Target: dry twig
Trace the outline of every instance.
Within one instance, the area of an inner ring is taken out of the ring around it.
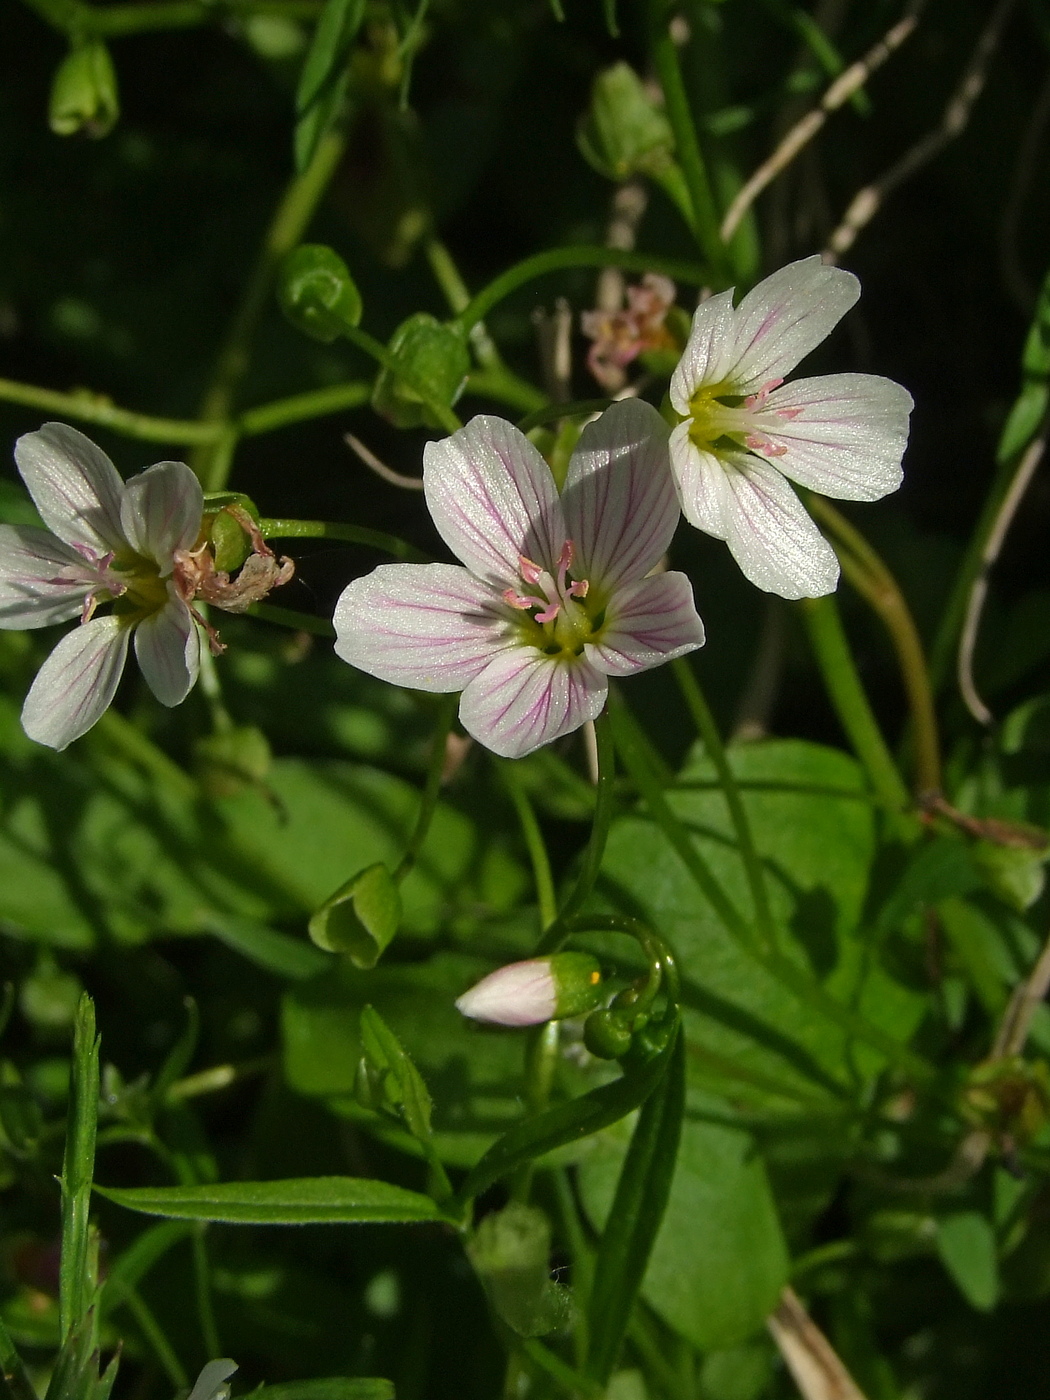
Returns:
[[[800,119],[783,138],[769,157],[755,171],[737,193],[725,215],[720,232],[723,241],[728,242],[736,231],[742,219],[757,197],[794,159],[822,128],[831,113],[842,107],[871,76],[914,31],[926,0],[911,0],[904,15],[866,54],[843,71],[828,88],[819,105]]]
[[[864,1395],[825,1336],[812,1320],[801,1301],[790,1287],[784,1287],[777,1307],[767,1320],[767,1326],[804,1400],[865,1400]]]
[[[423,483],[421,478],[400,474],[386,465],[359,439],[348,431],[344,436],[344,440],[359,459],[371,470],[382,479],[399,488],[419,491],[423,489]]]
[[[972,55],[938,125],[914,145],[877,180],[865,186],[855,195],[838,226],[831,235],[822,256],[825,262],[834,263],[840,255],[850,248],[858,235],[877,213],[890,193],[936,157],[950,142],[961,134],[984,87],[990,62],[1005,24],[1018,0],[1000,0],[978,40]]]

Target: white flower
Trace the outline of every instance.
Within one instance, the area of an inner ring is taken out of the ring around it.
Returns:
[[[138,664],[153,694],[166,706],[180,704],[196,681],[200,663],[200,633],[189,604],[179,591],[176,555],[193,547],[201,531],[204,495],[190,467],[178,462],[159,462],[124,483],[107,455],[79,431],[56,422],[20,438],[14,450],[18,468],[47,528],[0,526],[0,628],[31,629],[79,618],[81,624],[59,642],[35,678],[22,710],[22,725],[31,739],[60,750],[89,729],[111,703],[122,673],[132,632]],[[97,605],[113,601],[109,615],[94,617]]]
[[[475,739],[498,754],[517,759],[597,718],[606,701],[610,678],[644,671],[702,646],[705,636],[687,577],[674,571],[649,576],[670,545],[679,514],[668,465],[667,426],[652,405],[633,398],[613,405],[582,432],[560,497],[548,464],[527,437],[506,421],[484,415],[424,452],[425,499],[440,535],[465,565],[382,565],[346,588],[335,607],[336,652],[343,660],[389,682],[433,692],[463,691],[459,720]]]
[[[839,573],[836,557],[789,485],[787,478],[830,497],[868,502],[898,488],[912,399],[905,389],[885,377],[853,373],[798,379],[784,386],[784,377],[828,335],[861,294],[856,277],[813,256],[786,266],[761,282],[734,309],[732,289],[713,296],[698,306],[684,353],[670,384],[670,400],[681,421],[671,436],[671,463],[684,515],[697,528],[726,541],[746,577],[761,588],[790,599],[833,592]]]

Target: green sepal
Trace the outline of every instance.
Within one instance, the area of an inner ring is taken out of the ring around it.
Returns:
[[[457,326],[440,322],[428,313],[417,313],[401,324],[392,337],[389,348],[402,373],[397,374],[384,367],[377,378],[371,401],[375,411],[399,428],[441,426],[428,407],[428,401],[451,408],[463,390],[470,363],[466,337]]]
[[[537,1207],[512,1201],[504,1209],[490,1213],[483,1218],[467,1246],[468,1255],[496,1313],[518,1335],[526,1337],[541,1336],[567,1327],[573,1314],[570,1292],[550,1279],[550,1255],[551,1229],[546,1214]]]
[[[51,88],[49,108],[49,126],[56,135],[66,136],[82,133],[94,139],[102,138],[113,128],[119,116],[119,103],[116,74],[106,45],[98,38],[75,43],[55,73]]]
[[[429,1141],[432,1135],[431,1118],[433,1104],[423,1078],[400,1042],[375,1009],[370,1005],[363,1008],[360,1019],[362,1058],[374,1095],[373,1103],[365,1105],[397,1113],[410,1133],[420,1141]]]
[[[361,871],[334,893],[313,915],[308,926],[310,938],[317,946],[330,952],[346,953],[354,965],[363,969],[372,969],[397,932],[401,919],[401,901],[397,885],[384,863],[377,863]]]
[[[348,328],[356,328],[360,321],[363,309],[360,294],[343,259],[332,248],[318,244],[302,244],[291,252],[282,262],[278,283],[278,297],[284,314],[295,327],[319,341],[331,342]]]
[[[1037,849],[1027,846],[1009,846],[986,841],[977,841],[971,850],[971,859],[987,886],[1007,904],[1021,914],[1027,911],[1041,895],[1045,882],[1045,863],[1050,854],[1050,846]]]
[[[621,62],[599,73],[594,81],[589,109],[577,128],[577,143],[582,155],[598,172],[613,180],[624,181],[636,174],[654,174],[672,164],[675,138],[666,116],[649,95],[640,77],[627,63]]]
[[[610,1060],[618,1059],[629,1050],[632,1040],[632,1027],[629,1021],[609,1009],[594,1011],[586,1020],[584,1026],[584,1042],[589,1052],[598,1058]]]

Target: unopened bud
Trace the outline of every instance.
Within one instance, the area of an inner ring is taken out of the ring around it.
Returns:
[[[419,313],[406,320],[395,332],[390,343],[390,352],[404,373],[398,374],[384,367],[377,378],[372,401],[374,409],[397,427],[440,426],[429,406],[430,402],[451,408],[462,391],[471,364],[465,339],[459,330],[425,313]]]
[[[587,1013],[599,1005],[603,994],[601,972],[595,959],[584,953],[564,952],[546,957],[531,959],[507,965],[486,976],[457,1000],[456,1007],[464,1015],[476,1020],[508,1026],[521,1027]]]
[[[282,309],[292,324],[315,339],[330,343],[348,327],[353,328],[359,324],[362,313],[361,297],[345,263],[334,250],[324,245],[304,244],[292,251],[285,259],[281,267],[278,294]]]
[[[49,108],[49,123],[52,131],[64,137],[82,132],[93,138],[103,137],[112,129],[119,115],[119,104],[115,71],[107,47],[99,40],[94,39],[75,44],[57,70],[52,83]]]

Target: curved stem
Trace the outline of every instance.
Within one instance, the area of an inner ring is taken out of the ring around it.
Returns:
[[[769,904],[763,868],[755,845],[747,812],[714,718],[704,696],[692,666],[683,658],[671,663],[674,674],[692,716],[705,749],[714,767],[729,810],[752,898],[760,940],[768,951],[776,946],[776,931]]]
[[[438,802],[445,761],[448,736],[458,707],[459,695],[455,693],[440,697],[437,722],[435,729],[425,785],[415,826],[407,844],[405,852],[393,873],[394,880],[400,882],[412,869],[428,833]]]
[[[255,603],[246,610],[246,615],[280,626],[329,639],[335,639],[335,630],[332,624],[326,620],[312,615],[266,603]]]
[[[222,434],[222,425],[156,417],[126,410],[113,405],[105,395],[81,391],[66,393],[0,378],[0,400],[17,404],[104,427],[129,437],[145,441],[191,445],[214,443]]]
[[[542,929],[546,930],[554,921],[557,915],[556,893],[550,862],[539,823],[531,802],[521,782],[513,761],[498,761],[497,770],[516,811],[532,867]]]
[[[708,280],[708,271],[696,264],[656,254],[625,251],[601,246],[577,245],[550,250],[527,258],[501,274],[474,296],[457,318],[458,324],[466,331],[488,314],[494,306],[520,287],[539,277],[555,271],[580,267],[616,267],[637,273],[656,272],[688,285],[701,286]]]
[[[464,394],[491,399],[505,404],[521,413],[529,413],[546,407],[548,403],[546,395],[527,380],[505,367],[495,370],[485,369],[472,371],[468,376]]]
[[[314,538],[335,540],[372,547],[401,560],[412,562],[429,562],[427,556],[410,544],[384,532],[376,531],[369,528],[331,522],[274,518],[262,518],[258,524],[265,539],[295,539]]]
[[[569,417],[590,415],[604,411],[614,401],[607,397],[575,401],[561,404],[549,404],[526,415],[515,425],[524,433],[549,422]]]
[[[915,754],[916,784],[920,797],[941,792],[942,775],[938,725],[931,682],[921,638],[904,596],[892,572],[859,532],[823,497],[807,494],[807,505],[815,517],[829,528],[845,576],[879,616],[889,633],[901,672],[911,716]]]
[[[372,391],[372,385],[365,381],[353,381],[284,398],[246,410],[237,419],[236,426],[241,436],[253,436],[269,432],[291,424],[359,407],[369,402]]]

